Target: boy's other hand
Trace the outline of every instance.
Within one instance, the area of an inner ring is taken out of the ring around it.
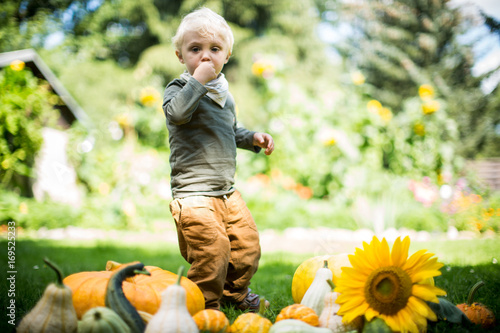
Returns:
[[[200,64],[194,71],[192,76],[198,81],[202,84],[204,85],[208,82],[216,78],[217,74],[213,63],[209,61],[204,61],[200,63]]]
[[[265,149],[265,153],[266,155],[270,155],[274,150],[274,141],[271,135],[270,135],[266,133],[262,133],[256,132],[253,137],[253,145]]]

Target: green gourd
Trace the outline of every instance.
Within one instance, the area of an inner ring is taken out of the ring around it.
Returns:
[[[134,262],[129,264],[124,265],[114,272],[110,278],[107,285],[105,299],[105,305],[116,313],[128,326],[131,333],[143,333],[145,330],[145,325],[143,320],[135,308],[124,295],[122,284],[125,279],[136,275],[137,274],[142,274],[151,275],[148,271],[144,269],[144,264],[138,262]]]
[[[89,310],[83,315],[82,320],[78,324],[78,333],[130,333],[130,329],[124,321],[120,317],[118,314],[109,308],[103,307],[96,307]]]
[[[332,333],[332,331],[327,328],[315,327],[304,322],[300,320],[294,319],[286,319],[275,323],[268,332],[271,333]]]
[[[35,306],[22,320],[17,329],[17,333],[50,333],[54,332],[67,333],[77,333],[78,319],[72,301],[72,293],[71,289],[63,284],[63,275],[60,269],[54,264],[47,259],[43,259],[45,263],[57,273],[57,282],[49,284],[45,290],[41,298]]]
[[[184,267],[181,266],[178,273],[178,278],[176,283],[166,288],[162,293],[162,300],[159,308],[146,327],[146,333],[200,333],[197,325],[188,311],[186,303],[186,291],[180,283],[182,276]]]
[[[328,267],[328,261],[325,259],[323,267],[318,269],[316,273],[313,281],[307,290],[302,299],[300,304],[307,306],[311,308],[315,311],[318,316],[320,315],[323,309],[324,305],[324,299],[325,295],[331,291],[331,287],[327,282],[327,280],[332,280],[333,276],[332,271]]]

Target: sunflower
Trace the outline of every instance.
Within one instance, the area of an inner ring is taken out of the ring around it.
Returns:
[[[433,286],[433,277],[441,275],[440,268],[444,265],[438,262],[436,258],[430,258],[435,255],[422,250],[418,251],[408,258],[410,240],[407,235],[401,242],[401,238],[396,239],[391,253],[385,237],[381,241],[374,236],[370,244],[363,242],[363,250],[357,248],[354,254],[349,256],[352,267],[343,267],[335,291],[341,293],[336,302],[340,305],[339,315],[343,316],[343,323],[350,323],[358,317],[364,315],[367,321],[380,316],[393,331],[410,332],[419,332],[419,329],[425,330],[427,323],[427,319],[436,321],[437,317],[427,304],[426,301],[438,303],[437,295],[446,295],[445,291]]]

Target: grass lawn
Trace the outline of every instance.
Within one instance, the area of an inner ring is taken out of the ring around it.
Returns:
[[[66,275],[82,271],[104,270],[107,259],[120,262],[141,261],[145,264],[157,266],[175,272],[180,265],[188,266],[180,255],[176,246],[157,243],[127,245],[119,242],[103,241],[74,242],[66,241],[41,241],[17,239],[15,248],[16,260],[15,289],[16,322],[20,320],[34,305],[39,299],[47,284],[55,280],[55,275],[43,262],[43,258],[47,257],[60,266]],[[469,288],[481,279],[486,283],[476,294],[476,301],[486,304],[498,317],[500,310],[500,265],[496,262],[500,256],[500,242],[496,239],[477,240],[446,241],[419,243],[411,243],[410,254],[422,248],[436,254],[440,262],[445,264],[442,270],[443,274],[435,279],[436,285],[448,292],[448,300],[455,304],[465,303]],[[291,284],[294,271],[302,261],[312,256],[308,254],[297,254],[277,253],[263,253],[259,270],[252,281],[251,290],[264,296],[272,303],[266,315],[273,323],[281,308],[293,303],[291,295]],[[3,315],[0,324],[0,332],[12,332],[12,326],[8,324],[7,309],[10,299],[8,295],[9,283],[3,282],[0,287]],[[485,331],[474,327],[465,328],[443,322],[429,326],[429,332],[482,332]],[[2,280],[7,281],[7,240],[0,240],[0,247],[4,254],[0,259],[2,270]],[[223,308],[231,322],[242,312],[232,308]]]

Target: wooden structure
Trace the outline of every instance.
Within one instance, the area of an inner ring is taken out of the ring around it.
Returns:
[[[467,168],[474,173],[477,177],[479,181],[488,187],[493,191],[500,191],[500,158],[492,158],[488,159],[483,159],[471,161],[467,162]]]
[[[59,96],[63,103],[64,104],[55,106],[59,110],[61,117],[58,123],[64,128],[68,128],[74,121],[78,121],[88,128],[91,127],[91,123],[87,115],[64,87],[51,70],[33,49],[27,49],[23,50],[9,52],[0,53],[0,68],[9,66],[13,61],[18,60],[23,61],[26,67],[30,68],[35,76],[48,82],[54,93]]]
[[[31,187],[33,196],[39,200],[48,197],[55,201],[62,202],[76,206],[80,205],[82,194],[77,185],[76,178],[76,173],[73,167],[68,161],[67,154],[68,135],[66,131],[76,120],[91,132],[93,128],[91,121],[83,110],[64,87],[54,74],[34,50],[28,49],[11,52],[0,53],[0,68],[7,67],[14,61],[22,61],[32,72],[34,76],[46,81],[50,86],[53,92],[64,102],[54,106],[59,112],[58,124],[62,130],[47,127],[42,130],[43,144],[36,158],[35,169],[35,179],[27,179]]]

